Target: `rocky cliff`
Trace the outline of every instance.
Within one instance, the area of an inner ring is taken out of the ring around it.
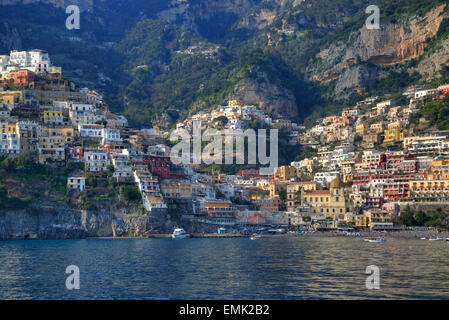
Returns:
[[[298,116],[298,107],[293,93],[289,90],[271,83],[266,76],[256,79],[246,79],[237,84],[233,92],[229,97],[229,99],[234,99],[249,104],[253,104],[258,106],[266,112],[290,117],[292,119],[296,119]]]
[[[0,240],[7,240],[30,239],[68,239],[73,238],[123,236],[138,237],[147,236],[151,231],[150,217],[142,215],[130,214],[128,215],[108,210],[93,211],[77,210],[69,208],[59,207],[36,207],[17,211],[12,211],[0,213]]]
[[[192,203],[171,203],[168,210],[161,210],[153,212],[149,215],[136,212],[131,209],[122,207],[118,208],[115,204],[102,206],[100,210],[91,211],[74,209],[63,203],[56,203],[50,206],[34,205],[24,210],[0,212],[0,240],[20,240],[37,239],[41,240],[58,239],[74,239],[92,237],[147,237],[152,234],[164,234],[171,233],[175,227],[182,227],[189,233],[209,233],[216,232],[217,226],[199,223],[184,218],[193,215]]]
[[[349,37],[353,40],[348,43],[334,43],[330,46],[321,50],[316,56],[322,63],[309,69],[310,79],[324,83],[337,79],[335,93],[340,96],[345,89],[357,89],[370,84],[379,74],[375,69],[366,67],[366,63],[379,67],[395,65],[424,55],[427,44],[437,36],[444,17],[442,13],[447,5],[443,4],[431,10],[423,16],[413,15],[398,23],[381,24],[380,30],[369,30],[364,26],[357,32]],[[422,75],[436,72],[441,69],[441,63],[448,62],[449,58],[446,41],[436,53],[425,57],[418,70]]]

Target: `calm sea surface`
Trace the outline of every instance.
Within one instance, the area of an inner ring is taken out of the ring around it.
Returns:
[[[317,238],[270,237],[252,241],[248,239],[126,239],[120,240],[102,239],[52,241],[22,241],[0,242],[0,299],[364,299],[449,298],[449,243],[441,241],[390,239],[385,243],[368,243],[359,238]],[[68,265],[77,265],[80,270],[80,290],[67,290],[65,284],[67,275],[65,271]],[[367,290],[365,268],[370,265],[377,265],[380,269],[380,290]]]

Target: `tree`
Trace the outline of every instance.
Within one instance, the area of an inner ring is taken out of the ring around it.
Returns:
[[[213,118],[213,122],[221,122],[221,126],[225,126],[228,122],[228,118],[224,116],[220,116],[218,117],[214,119]]]
[[[112,177],[114,173],[115,169],[113,165],[108,165],[106,169],[107,177]]]
[[[399,222],[407,226],[411,226],[415,225],[415,221],[413,212],[410,207],[409,205],[400,213]]]
[[[415,214],[414,215],[413,217],[415,221],[416,225],[423,226],[429,219],[426,214],[422,211],[420,211]]]
[[[281,189],[279,192],[279,197],[281,201],[285,201],[287,198],[287,193],[286,189]]]
[[[128,202],[137,202],[141,201],[141,195],[137,187],[131,186],[124,186],[121,191],[121,196]]]

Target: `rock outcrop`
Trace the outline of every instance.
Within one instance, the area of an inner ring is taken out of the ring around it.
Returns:
[[[355,88],[364,86],[372,80],[363,76],[373,77],[373,72],[364,67],[360,69],[359,64],[368,62],[379,67],[393,65],[422,56],[429,41],[436,37],[444,17],[442,13],[446,5],[442,5],[435,8],[422,17],[414,15],[397,24],[381,24],[380,30],[370,30],[363,26],[358,33],[353,33],[350,38],[355,39],[346,45],[341,43],[335,44],[320,51],[317,56],[323,62],[319,68],[315,66],[309,70],[309,79],[323,83],[338,79],[337,87],[334,93],[339,94],[346,88]],[[438,52],[423,61],[418,69],[423,74],[428,67],[432,70],[439,70],[442,59],[447,62],[449,58],[447,48],[441,48]],[[350,74],[356,78],[349,79]]]
[[[122,212],[109,210],[91,211],[71,209],[70,207],[58,206],[56,207],[33,207],[18,211],[11,211],[0,213],[0,240],[37,239],[69,239],[73,238],[123,236],[138,237],[147,236],[151,231],[151,217],[141,214],[123,214]]]
[[[20,240],[37,239],[41,240],[58,239],[75,239],[93,237],[146,237],[152,234],[166,234],[171,233],[175,227],[182,227],[189,233],[209,233],[216,232],[217,227],[211,224],[199,223],[185,217],[191,217],[193,213],[193,207],[191,202],[170,203],[168,210],[164,209],[155,210],[149,214],[145,214],[126,207],[119,207],[114,203],[102,206],[100,210],[91,211],[74,209],[67,204],[58,202],[52,205],[44,206],[35,204],[23,210],[0,212],[0,240]]]
[[[369,30],[364,27],[360,30],[360,35],[356,40],[351,48],[348,49],[345,60],[352,58],[362,61],[369,61],[375,64],[382,65],[388,65],[395,64],[421,56],[428,41],[437,35],[440,25],[443,20],[441,13],[446,5],[442,5],[429,12],[423,17],[413,16],[400,24],[389,24],[382,26],[380,30]]]
[[[270,82],[266,76],[265,77],[254,79],[246,79],[237,84],[229,99],[233,99],[244,102],[244,103],[257,105],[262,109],[269,113],[274,113],[272,114],[287,116],[292,119],[298,118],[298,107],[293,93],[287,89],[278,86]]]

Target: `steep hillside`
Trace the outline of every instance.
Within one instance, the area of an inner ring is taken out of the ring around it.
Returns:
[[[103,92],[114,109],[123,111],[135,125],[149,125],[150,121],[165,126],[200,109],[209,108],[233,98],[256,104],[270,112],[300,120],[335,110],[372,94],[381,94],[394,90],[400,90],[412,83],[442,82],[449,81],[449,6],[442,0],[400,0],[396,1],[378,0],[369,4],[379,5],[381,16],[380,30],[366,30],[366,1],[357,0],[136,0],[82,1],[81,29],[69,31],[64,27],[66,16],[64,7],[74,1],[54,0],[38,1],[1,0],[0,5],[0,50],[5,53],[10,49],[42,48],[49,51],[55,64],[62,65],[66,76],[80,84],[93,87]]]

